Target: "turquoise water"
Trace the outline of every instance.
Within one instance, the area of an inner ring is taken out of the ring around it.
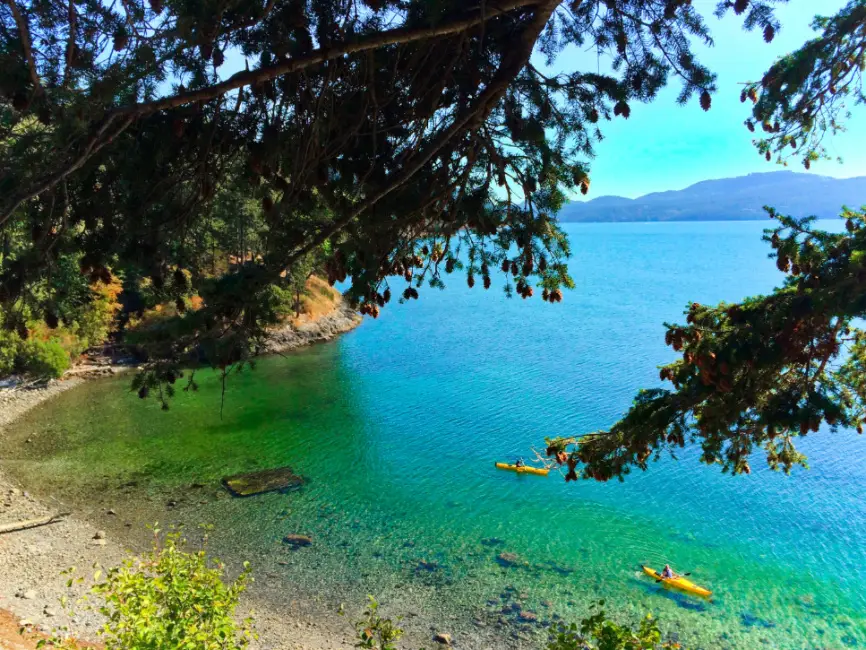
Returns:
[[[578,618],[600,597],[625,621],[650,611],[660,618],[664,629],[696,648],[866,648],[866,441],[849,432],[815,434],[802,442],[813,468],[787,477],[764,470],[736,479],[699,464],[692,449],[677,462],[665,460],[622,484],[566,483],[559,477],[519,476],[493,469],[493,461],[528,457],[545,436],[578,433],[610,425],[628,405],[637,388],[658,384],[656,366],[672,354],[663,344],[662,321],[679,319],[686,302],[732,300],[769,289],[781,279],[759,238],[764,223],[567,225],[574,251],[571,268],[578,287],[560,305],[506,299],[499,291],[470,290],[457,278],[445,292],[426,290],[419,301],[392,307],[334,343],[262,361],[256,371],[232,377],[221,419],[217,381],[205,377],[199,395],[181,395],[168,414],[126,392],[126,378],[89,383],[32,412],[1,449],[4,465],[40,493],[52,494],[89,510],[95,518],[133,538],[143,522],[214,522],[213,549],[227,559],[253,561],[259,594],[300,615],[331,616],[342,602],[354,613],[367,593],[377,594],[387,613],[403,615],[413,640],[426,641],[432,629],[451,631],[462,648],[542,644],[547,621]],[[217,482],[229,473],[288,464],[310,480],[300,492],[230,499]],[[661,589],[637,571],[640,562],[658,566],[668,562],[716,592],[710,603]],[[280,542],[287,533],[311,534],[314,546],[293,551]],[[516,553],[527,564],[509,568],[496,559],[501,552]],[[117,518],[102,515],[108,506],[119,511]]]

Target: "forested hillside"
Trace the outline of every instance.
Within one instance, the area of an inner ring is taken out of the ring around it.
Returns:
[[[853,208],[859,207],[866,198],[866,177],[840,179],[812,174],[778,171],[737,177],[702,181],[682,190],[652,193],[633,199],[615,196],[605,196],[584,202],[576,201],[565,206],[559,215],[560,221],[573,222],[682,221],[749,220],[764,220],[767,216],[762,206],[769,205],[786,214],[813,215],[822,218],[835,218],[843,205]]]

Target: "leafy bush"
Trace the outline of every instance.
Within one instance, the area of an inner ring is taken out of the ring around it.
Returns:
[[[290,288],[280,286],[276,284],[271,284],[266,288],[264,293],[265,297],[264,302],[266,309],[275,314],[277,318],[283,318],[292,315],[295,311],[297,307],[295,296]]]
[[[91,593],[101,603],[94,608],[108,620],[98,631],[107,650],[244,650],[255,636],[250,617],[238,624],[234,617],[239,599],[251,577],[248,562],[244,566],[244,570],[234,582],[225,583],[222,563],[208,559],[205,548],[192,552],[184,551],[185,543],[178,532],[166,535],[163,544],[159,543],[159,531],[155,531],[153,551],[139,558],[129,558],[121,566],[109,569],[103,581],[92,586]],[[56,637],[47,642],[58,648],[75,648],[69,640]],[[98,570],[94,578],[97,582],[103,575]]]
[[[17,356],[17,367],[23,372],[38,378],[59,378],[68,369],[70,362],[68,353],[58,341],[53,339],[48,341],[30,339],[23,342]]]
[[[0,329],[0,377],[10,374],[15,370],[15,364],[21,345],[21,341],[16,333],[7,331]]]
[[[73,331],[80,340],[81,349],[100,344],[106,340],[115,322],[121,306],[118,299],[122,289],[121,283],[115,276],[111,276],[111,281],[107,283],[102,282],[95,284],[90,288],[91,300],[73,316],[74,320]]]
[[[664,642],[656,621],[650,614],[641,621],[637,629],[620,625],[608,619],[603,607],[604,601],[597,603],[598,611],[587,618],[583,619],[579,625],[574,623],[569,625],[561,624],[553,630],[546,650],[655,650],[681,648],[678,643]]]
[[[378,650],[397,650],[395,642],[403,636],[403,630],[397,626],[390,618],[384,618],[378,615],[379,604],[373,596],[368,596],[368,605],[363,618],[355,623],[358,640],[354,647]]]

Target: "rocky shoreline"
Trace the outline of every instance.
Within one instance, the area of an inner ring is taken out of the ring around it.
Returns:
[[[36,646],[18,635],[13,619],[39,633],[66,627],[76,638],[96,642],[96,631],[101,623],[98,615],[80,608],[68,615],[60,605],[61,597],[67,597],[72,603],[89,587],[89,581],[69,589],[62,571],[77,566],[81,576],[92,576],[94,564],[108,567],[118,565],[129,553],[122,540],[111,539],[89,522],[95,513],[75,512],[49,525],[0,535],[0,613],[6,623],[0,627],[0,648],[30,648]],[[259,640],[251,647],[263,650],[291,649],[296,650],[333,650],[353,647],[348,626],[344,634],[317,625],[315,621],[298,620],[270,608],[251,593],[244,601],[248,607],[255,610]],[[0,434],[29,410],[63,392],[79,385],[88,378],[113,374],[127,368],[107,363],[78,365],[61,380],[37,387],[12,386],[0,389]],[[342,302],[334,311],[313,321],[276,331],[266,351],[275,353],[289,351],[314,343],[331,340],[361,323],[361,316]],[[62,503],[36,500],[20,485],[0,470],[0,525],[57,514],[68,510]]]
[[[304,323],[275,330],[271,333],[266,348],[267,353],[281,353],[297,349],[311,344],[330,341],[360,325],[362,321],[362,316],[348,305],[341,301],[331,313],[322,316],[313,321]]]

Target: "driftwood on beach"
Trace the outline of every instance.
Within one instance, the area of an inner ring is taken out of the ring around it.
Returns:
[[[43,517],[20,521],[8,524],[0,524],[0,534],[4,534],[33,528],[54,523],[58,521],[72,513],[65,512]]]

